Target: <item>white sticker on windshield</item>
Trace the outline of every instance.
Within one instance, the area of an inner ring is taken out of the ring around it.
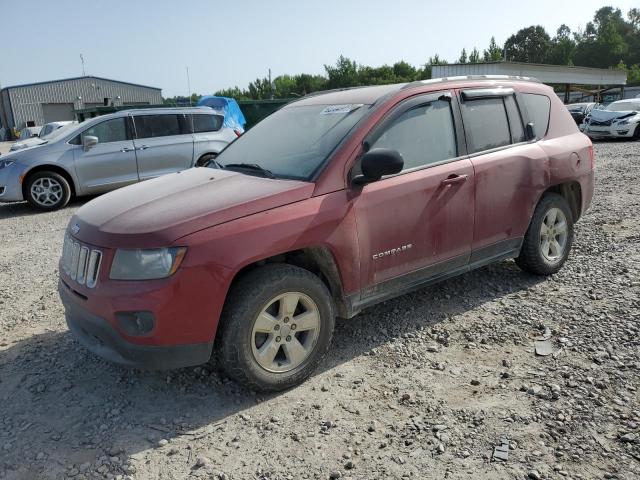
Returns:
[[[349,113],[354,110],[363,106],[363,104],[347,104],[343,105],[331,105],[324,108],[324,109],[319,113],[323,115],[330,114],[340,114]]]

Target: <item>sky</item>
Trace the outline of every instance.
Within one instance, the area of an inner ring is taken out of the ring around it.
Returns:
[[[419,67],[437,52],[445,60],[456,61],[463,46],[469,51],[475,46],[481,51],[488,46],[491,36],[500,44],[519,29],[534,24],[543,25],[551,36],[563,22],[573,30],[585,26],[599,7],[609,4],[626,12],[639,1],[545,0],[522,2],[485,0],[436,2],[415,0],[322,0],[313,2],[284,0],[259,1],[169,0],[31,0],[27,2],[0,0],[3,20],[0,24],[0,87],[83,75],[80,54],[84,56],[86,74],[160,87],[165,97],[188,94],[187,66],[189,70],[191,92],[208,94],[225,87],[244,87],[258,77],[266,77],[270,68],[273,77],[283,74],[324,73],[323,64],[333,64],[341,54],[363,64],[377,66],[403,60]]]

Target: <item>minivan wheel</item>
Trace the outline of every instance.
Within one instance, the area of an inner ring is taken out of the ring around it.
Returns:
[[[39,209],[49,211],[59,209],[67,205],[71,197],[71,189],[67,180],[61,175],[55,172],[49,171],[41,171],[33,174],[27,178],[25,187],[26,199],[31,205]]]
[[[262,391],[278,391],[292,387],[306,380],[318,366],[329,347],[335,323],[333,303],[328,289],[318,277],[307,270],[287,264],[271,264],[253,270],[237,281],[230,291],[223,310],[216,340],[217,355],[221,366],[227,375],[255,390]]]
[[[215,159],[217,155],[215,154],[206,154],[202,156],[195,162],[195,167],[203,167],[207,165],[210,161]]]
[[[567,202],[561,195],[554,193],[546,193],[542,198],[536,208],[531,222],[524,239],[520,254],[516,259],[516,263],[525,271],[538,275],[550,275],[557,272],[565,262],[569,254],[573,239],[573,215]]]

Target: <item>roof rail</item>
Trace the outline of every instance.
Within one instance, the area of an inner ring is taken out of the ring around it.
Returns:
[[[421,85],[454,81],[467,80],[508,80],[525,81],[537,83],[541,83],[538,79],[533,77],[515,76],[494,74],[496,75],[472,75],[462,76],[442,77],[425,80],[414,81],[405,85],[402,89],[415,87]]]

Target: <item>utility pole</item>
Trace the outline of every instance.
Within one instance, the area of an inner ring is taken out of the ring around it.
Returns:
[[[188,87],[188,93],[189,103],[190,107],[192,105],[191,98],[191,94],[190,79],[189,72],[189,68],[187,65],[186,70],[187,79]]]
[[[85,61],[83,55],[84,54],[80,54],[80,58],[82,66],[82,75],[83,77],[86,76],[85,69]]]
[[[271,75],[271,70],[269,67],[268,76],[270,92],[270,99],[273,99],[274,97],[274,92]]]

